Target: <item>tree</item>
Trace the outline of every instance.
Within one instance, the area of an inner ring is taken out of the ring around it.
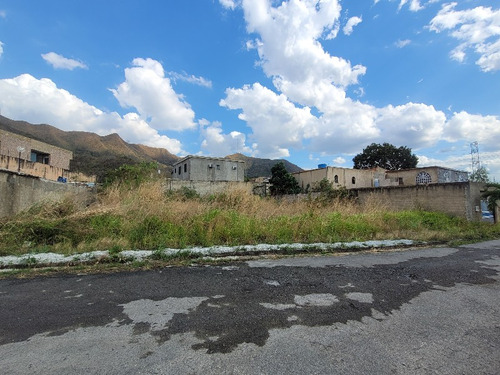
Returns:
[[[300,193],[301,189],[296,179],[287,171],[284,162],[277,162],[271,169],[272,176],[270,180],[271,185],[270,187],[271,195],[296,194]]]
[[[489,181],[489,177],[487,169],[485,167],[481,167],[469,175],[469,180],[473,182],[488,183]]]
[[[107,174],[104,180],[104,188],[108,187],[114,183],[123,187],[136,188],[143,183],[158,177],[157,171],[159,166],[154,162],[142,162],[137,164],[125,164]]]
[[[500,184],[498,183],[488,183],[486,186],[486,190],[482,193],[482,197],[486,199],[488,203],[488,210],[494,214],[495,216],[496,211],[497,203],[500,199]],[[495,217],[495,221],[499,219]]]
[[[405,146],[402,146],[398,148],[389,143],[377,144],[373,143],[362,150],[364,151],[353,158],[354,165],[354,169],[368,169],[376,167],[380,167],[389,170],[397,170],[415,168],[418,162],[418,157],[414,154],[412,154],[411,149]]]

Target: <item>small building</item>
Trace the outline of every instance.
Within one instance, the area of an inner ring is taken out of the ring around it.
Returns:
[[[0,130],[0,169],[12,171],[56,181],[67,176],[69,172],[70,162],[73,156],[72,152],[61,148],[7,131]]]
[[[243,161],[219,158],[189,155],[176,162],[173,167],[172,178],[181,180],[194,181],[219,181],[242,182],[244,181],[244,172],[245,162]]]
[[[390,171],[379,167],[371,169],[356,169],[333,167],[326,167],[294,173],[293,175],[296,179],[303,190],[311,189],[323,179],[326,178],[335,187],[343,187],[347,189],[375,188],[379,187],[400,186],[413,186],[445,183],[464,182],[468,181],[468,173],[464,171],[460,171],[442,167],[435,166],[394,171]]]
[[[455,170],[448,168],[436,166],[432,166],[428,167],[417,168],[395,171],[386,171],[386,183],[382,186],[407,186],[426,185],[440,183],[445,183],[464,182],[469,181],[468,172]]]
[[[385,179],[385,170],[381,168],[377,168],[365,170],[326,166],[326,167],[321,166],[321,168],[294,173],[292,174],[298,182],[300,187],[305,191],[309,189],[313,189],[321,180],[326,179],[331,183],[334,188],[344,187],[348,189],[353,189],[379,186],[379,181]]]

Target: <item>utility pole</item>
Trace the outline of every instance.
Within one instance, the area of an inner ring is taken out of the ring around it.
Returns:
[[[479,170],[480,166],[479,150],[479,146],[477,141],[470,143],[471,153],[471,165],[472,173],[478,172],[476,171]]]

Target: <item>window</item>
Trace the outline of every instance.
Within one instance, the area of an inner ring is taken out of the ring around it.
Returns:
[[[416,177],[416,184],[419,185],[423,185],[432,183],[432,179],[429,173],[425,172],[419,172]]]
[[[220,170],[220,165],[217,164],[216,167],[217,170]]]
[[[337,183],[337,185],[339,181],[338,176],[339,175],[335,175],[334,178],[334,183]]]
[[[50,158],[50,154],[45,153],[34,150],[31,150],[30,160],[33,162],[44,164],[49,164]]]
[[[187,171],[187,164],[184,164],[184,173],[188,172]]]
[[[181,172],[181,166],[179,166],[178,169],[178,173],[180,176]]]
[[[352,177],[352,183],[353,185],[356,184],[356,177]]]
[[[400,176],[398,179],[398,184],[400,185],[404,185],[403,180],[402,176],[401,178]]]

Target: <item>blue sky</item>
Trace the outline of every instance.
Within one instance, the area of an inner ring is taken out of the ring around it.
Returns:
[[[0,111],[3,116],[33,123],[48,123],[64,130],[89,131],[104,135],[116,132],[128,142],[166,148],[177,155],[196,154],[222,156],[237,152],[264,158],[284,158],[306,169],[314,168],[320,163],[345,167],[352,167],[352,157],[371,143],[389,142],[397,146],[409,146],[419,157],[419,166],[438,165],[470,171],[470,143],[478,141],[481,161],[495,179],[500,182],[500,7],[497,0],[468,0],[456,2],[436,0],[282,0],[151,0],[139,2],[135,0],[35,1],[3,0],[0,4]]]

